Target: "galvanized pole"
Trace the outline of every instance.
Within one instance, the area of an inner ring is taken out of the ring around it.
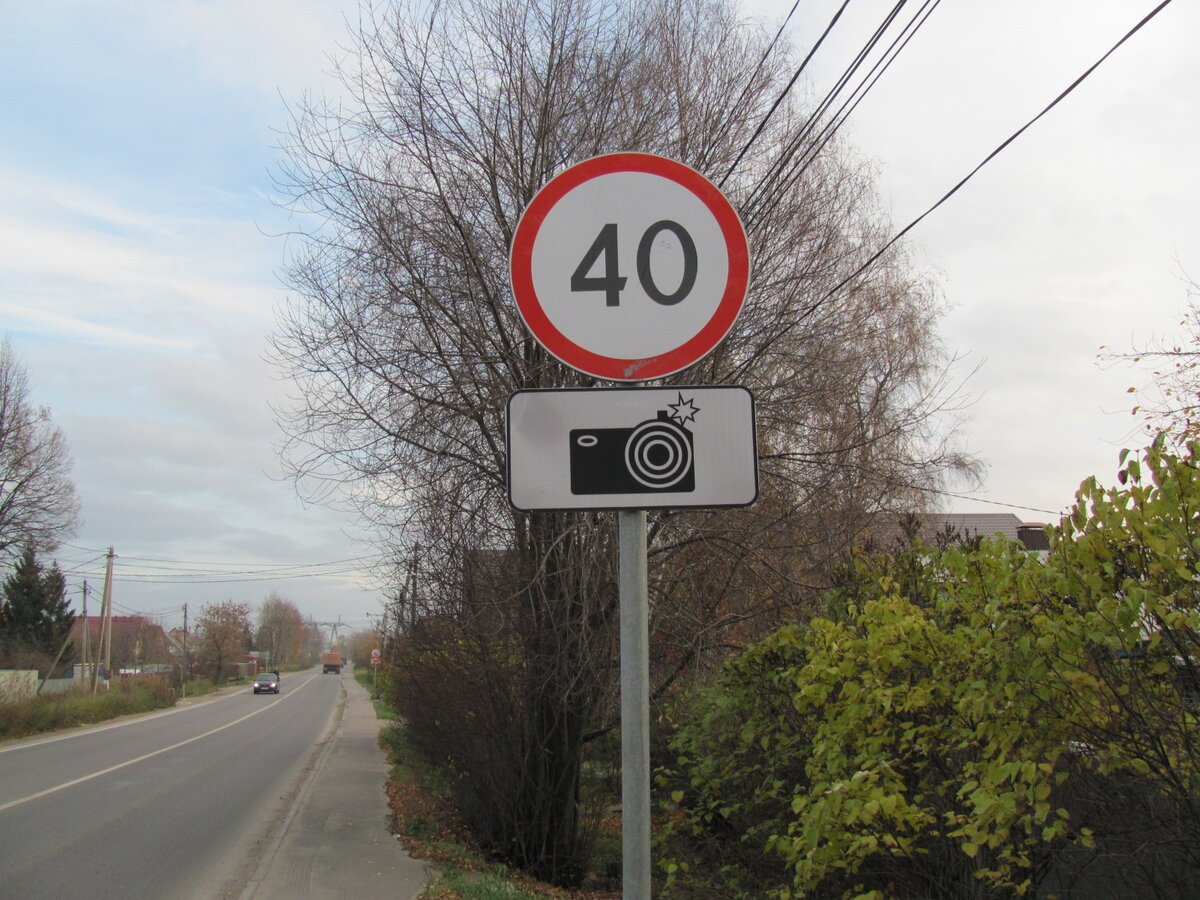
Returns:
[[[623,900],[647,900],[651,897],[649,703],[647,544],[646,511],[636,510],[618,512],[619,536],[620,667],[621,676]]]

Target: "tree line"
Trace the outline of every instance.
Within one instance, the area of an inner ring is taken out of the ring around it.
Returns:
[[[169,634],[152,620],[136,614],[116,618],[107,659],[113,674],[122,670],[172,672],[177,677],[205,676],[217,684],[236,675],[253,656],[262,668],[297,669],[315,665],[330,641],[312,618],[305,618],[293,602],[273,591],[255,608],[249,603],[231,599],[203,604],[187,630],[172,628]],[[92,616],[87,623],[72,611],[65,580],[56,563],[45,568],[31,550],[22,555],[10,575],[0,585],[0,668],[39,670],[40,676],[68,676],[74,664],[84,662],[84,640],[90,644],[89,664],[99,664],[99,616]]]
[[[306,668],[317,663],[328,642],[317,624],[305,618],[294,603],[273,590],[260,604],[255,618],[251,604],[230,599],[203,605],[194,622],[194,629],[189,638],[191,666],[218,683],[238,672],[238,663],[245,663],[253,653],[261,668],[276,670]]]

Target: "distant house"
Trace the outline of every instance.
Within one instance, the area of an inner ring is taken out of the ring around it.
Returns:
[[[161,627],[142,616],[113,616],[111,620],[111,663],[114,670],[166,665],[172,663],[171,642]],[[95,660],[100,650],[101,619],[97,616],[89,616],[86,620],[78,616],[72,625],[71,637],[76,655],[81,657],[83,651],[84,631],[86,626],[91,658]]]
[[[926,533],[934,534],[956,532],[964,539],[977,537],[988,538],[1000,535],[1010,540],[1019,542],[1031,551],[1049,551],[1049,542],[1045,524],[1024,522],[1013,513],[930,513],[922,516],[922,538],[928,540]]]
[[[1049,541],[1045,524],[1024,522],[1013,513],[926,513],[907,516],[896,521],[894,527],[882,536],[878,530],[874,533],[876,542],[886,546],[891,540],[880,541],[881,536],[893,538],[909,533],[926,544],[935,545],[959,542],[976,538],[993,538],[997,536],[1020,543],[1028,550],[1041,553],[1049,550]]]

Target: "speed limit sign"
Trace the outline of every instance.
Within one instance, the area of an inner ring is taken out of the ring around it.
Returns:
[[[622,381],[643,381],[675,373],[702,359],[727,335],[742,308],[749,277],[749,256],[745,232],[733,207],[712,183],[682,163],[650,154],[618,153],[588,159],[560,173],[539,191],[524,212],[515,233],[510,258],[513,291],[520,314],[535,338],[554,356],[572,368],[599,378]]]

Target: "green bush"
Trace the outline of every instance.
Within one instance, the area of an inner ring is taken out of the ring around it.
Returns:
[[[1066,886],[1089,868],[1123,881],[1137,897],[1188,895],[1200,880],[1200,821],[1194,811],[1200,786],[1200,744],[1196,717],[1200,655],[1200,486],[1194,445],[1182,459],[1156,446],[1124,462],[1115,490],[1086,481],[1044,561],[1005,541],[935,550],[921,546],[901,555],[856,558],[845,588],[829,607],[839,614],[781,630],[733,662],[674,737],[675,765],[661,777],[667,801],[663,868],[673,897],[703,896],[699,884],[729,897],[912,898],[1028,895],[1049,878]],[[1125,863],[1127,846],[1171,847],[1148,867]]]

